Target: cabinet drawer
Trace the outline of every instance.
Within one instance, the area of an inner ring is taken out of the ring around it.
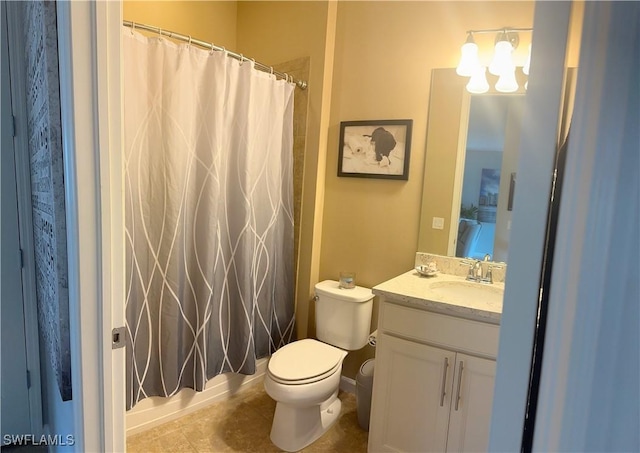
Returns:
[[[380,328],[385,332],[450,349],[493,358],[497,356],[499,336],[499,326],[417,309],[391,303],[387,300],[383,300],[380,310]]]

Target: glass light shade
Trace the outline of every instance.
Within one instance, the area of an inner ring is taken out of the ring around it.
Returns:
[[[523,68],[523,72],[525,75],[529,75],[530,66],[531,54],[531,45],[530,43],[529,48],[527,60]]]
[[[515,66],[510,70],[506,71],[501,74],[495,86],[495,89],[500,92],[509,93],[514,92],[518,90],[518,84],[516,80],[515,73]]]
[[[495,43],[494,55],[491,63],[489,67],[489,73],[500,76],[503,72],[510,71],[514,64],[512,58],[513,47],[509,41],[502,40]]]
[[[471,37],[471,40],[467,40],[467,41],[461,48],[461,56],[460,61],[456,69],[456,73],[461,76],[469,77],[472,76],[474,69],[480,66],[478,56],[478,47]]]
[[[525,90],[528,90],[528,81],[526,81],[524,86]]]
[[[481,66],[477,66],[474,71],[466,87],[467,91],[471,93],[477,94],[486,93],[489,89],[489,85],[486,78],[486,67]]]

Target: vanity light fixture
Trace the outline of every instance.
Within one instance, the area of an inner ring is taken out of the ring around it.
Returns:
[[[514,28],[504,27],[506,28],[467,31],[467,39],[461,48],[461,58],[456,70],[458,75],[470,77],[467,90],[472,93],[483,93],[488,91],[489,87],[486,77],[486,69],[482,65],[478,56],[478,47],[474,39],[474,34],[496,33],[493,57],[488,67],[489,73],[499,77],[495,87],[497,91],[508,93],[517,91],[518,87],[515,74],[516,66],[512,56],[513,51],[519,46],[519,32],[531,32],[533,28]],[[529,72],[531,45],[529,45],[529,53],[523,71],[526,76]]]
[[[478,54],[478,47],[474,40],[472,33],[469,32],[465,43],[461,48],[461,58],[456,70],[457,74],[461,76],[472,77],[475,71],[480,65]]]
[[[469,81],[466,86],[467,91],[474,94],[481,94],[486,92],[489,90],[489,86],[488,82],[486,78],[486,67],[482,66],[477,66],[473,71]]]
[[[516,80],[515,71],[515,65],[511,69],[505,70],[501,73],[495,87],[497,91],[505,93],[509,93],[517,91],[519,86]]]
[[[489,72],[494,75],[501,76],[511,71],[511,67],[515,67],[512,57],[512,53],[517,45],[518,37],[517,33],[510,33],[508,36],[506,31],[498,34],[495,45],[493,58],[491,63],[489,66]]]

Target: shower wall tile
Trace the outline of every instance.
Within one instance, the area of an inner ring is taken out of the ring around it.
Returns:
[[[306,150],[306,134],[308,103],[308,91],[296,88],[294,92],[294,107],[293,130],[294,139],[293,152],[294,214],[294,242],[295,272],[297,276],[298,262],[297,258],[299,246],[300,227],[302,196],[304,170],[304,158]],[[274,66],[277,71],[286,73],[294,77],[295,79],[308,81],[310,65],[310,57],[304,57],[285,62]]]

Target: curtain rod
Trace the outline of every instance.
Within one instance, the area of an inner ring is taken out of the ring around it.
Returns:
[[[224,47],[219,47],[212,43],[208,43],[194,38],[188,35],[184,35],[156,27],[130,21],[123,20],[123,25],[132,28],[132,30],[139,29],[147,31],[178,40],[199,46],[209,50],[224,51],[230,56],[242,62],[251,60],[256,68],[269,73],[293,83],[300,89],[305,90],[308,85],[306,81],[302,80],[297,80],[292,76],[286,73],[275,71],[272,67],[256,61],[241,54],[226,50]]]

